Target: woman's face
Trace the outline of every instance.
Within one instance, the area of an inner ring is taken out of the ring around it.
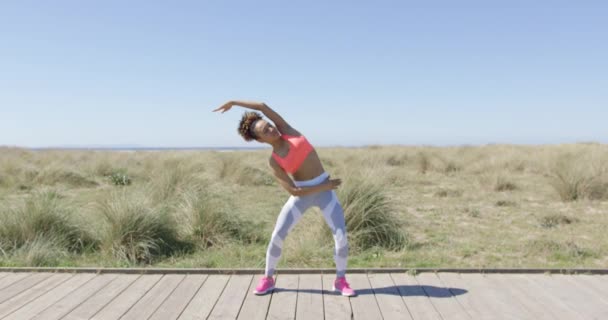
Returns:
[[[280,138],[280,134],[278,130],[271,124],[265,120],[261,119],[261,120],[256,121],[254,128],[253,128],[256,135],[258,141],[263,142],[269,143],[275,141]]]

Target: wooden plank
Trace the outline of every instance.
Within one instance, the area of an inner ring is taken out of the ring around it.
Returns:
[[[295,319],[295,311],[297,300],[297,293],[299,278],[297,274],[281,274],[276,277],[275,289],[272,295],[268,312],[267,319],[275,320],[276,319]]]
[[[10,274],[7,276],[0,279],[0,292],[6,288],[19,281],[27,277],[29,277],[33,275],[33,273],[23,272],[19,272],[21,273],[14,273]]]
[[[23,291],[0,304],[0,318],[6,316],[20,308],[24,305],[35,299],[73,276],[73,274],[68,274],[64,273],[62,274],[54,274],[24,291]]]
[[[323,295],[325,319],[351,319],[353,313],[350,301],[350,299],[332,291],[332,286],[336,276],[335,274],[322,274],[323,289],[324,289]],[[371,290],[367,290],[360,288],[354,288],[358,294],[366,293],[371,295]]]
[[[225,288],[217,301],[217,302],[208,318],[209,319],[236,319],[238,315],[253,277],[252,275],[243,275],[233,274],[230,278]]]
[[[3,319],[11,320],[17,319],[30,319],[43,310],[52,305],[56,302],[95,277],[95,274],[85,274],[81,273],[79,274],[75,274],[67,280],[33,300],[26,305],[17,310]]]
[[[53,273],[46,273],[33,274],[18,281],[14,282],[0,291],[0,304],[11,298],[26,290],[47,279],[54,275]]]
[[[608,289],[608,274],[604,274],[600,275],[596,274],[591,276],[596,280],[597,280],[598,285],[602,286],[606,289]],[[585,276],[587,276],[586,274]]]
[[[347,280],[352,288],[356,291],[358,295],[350,298],[351,305],[354,319],[382,319],[382,315],[369,281],[366,274],[348,274]],[[343,296],[339,296],[344,299],[349,299],[349,297]]]
[[[603,295],[602,293],[591,287],[586,285],[580,278],[578,275],[562,275],[558,275],[558,276],[575,285],[584,297],[590,301],[596,302],[597,304],[601,306],[602,312],[608,312],[608,295]],[[597,318],[608,318],[608,314],[603,313]]]
[[[200,274],[188,274],[172,293],[160,306],[154,313],[149,320],[176,320],[202,285],[206,279],[208,275]]]
[[[600,294],[608,297],[608,276],[598,275],[594,275],[578,274],[577,279]]]
[[[608,274],[605,274],[601,275],[593,275],[594,279],[596,279],[598,284],[599,285],[603,286],[606,289],[608,289]]]
[[[120,318],[162,278],[163,274],[145,274],[140,277],[125,290],[118,295],[96,314],[91,318],[94,319],[103,320],[116,319]]]
[[[125,320],[142,319],[146,319],[152,315],[156,310],[174,290],[185,277],[183,274],[166,274],[140,299],[120,318]]]
[[[442,319],[439,313],[431,302],[427,294],[415,279],[415,277],[406,273],[390,273],[391,277],[408,309],[411,315],[415,319],[425,319],[440,320]]]
[[[553,308],[547,306],[540,301],[539,301],[532,295],[527,294],[530,290],[527,285],[521,285],[518,281],[514,281],[512,275],[509,274],[493,273],[486,274],[486,279],[494,286],[501,288],[511,296],[536,319],[542,320],[543,319],[559,319],[558,315],[554,314]]]
[[[0,305],[0,316],[9,319],[66,319],[105,319],[104,313],[111,319],[135,315],[139,318],[168,319],[213,319],[258,319],[267,318],[312,319],[357,319],[374,319],[374,307],[362,306],[363,300],[376,303],[375,308],[383,319],[441,319],[435,306],[451,320],[456,315],[445,310],[445,301],[448,297],[474,319],[608,319],[608,277],[596,275],[491,274],[422,273],[415,277],[404,274],[351,274],[346,277],[360,296],[349,298],[330,293],[335,274],[281,274],[277,279],[277,293],[258,297],[251,292],[260,278],[249,275],[188,275],[184,274],[146,275],[140,277],[157,277],[160,281],[151,283],[147,288],[136,280],[140,275],[45,273],[12,273],[0,277],[0,284],[5,283],[5,288],[0,291],[0,297],[6,297]],[[128,295],[130,304],[118,297]],[[137,282],[140,289],[132,289]],[[215,283],[209,280],[217,276]],[[132,292],[140,290],[139,296]]]
[[[296,312],[296,319],[301,320],[314,320],[323,319],[324,315],[323,302],[323,289],[322,276],[319,274],[301,274],[299,277],[299,281],[297,297]]]
[[[503,288],[497,286],[483,274],[475,273],[463,273],[459,275],[464,279],[465,282],[470,284],[471,291],[474,292],[475,299],[479,301],[478,306],[483,306],[493,312],[494,316],[498,316],[504,319],[535,319],[532,314],[529,313],[527,309],[520,304],[511,296],[506,293]]]
[[[443,318],[450,319],[472,319],[463,306],[456,300],[452,294],[441,282],[438,276],[433,272],[424,272],[415,276],[415,278],[418,283],[427,294],[431,301]]]
[[[76,290],[65,296],[59,301],[35,316],[33,319],[46,320],[53,320],[61,318],[94,294],[102,288],[110,283],[114,279],[118,277],[118,274],[102,274],[95,277]]]
[[[209,275],[206,280],[193,298],[178,319],[206,319],[210,313],[228,281],[230,277],[229,275]]]
[[[11,272],[0,272],[0,280],[3,278],[12,274]]]
[[[402,298],[401,297],[397,287],[388,273],[376,274],[371,273],[367,275],[377,301],[383,318],[386,320],[399,319],[413,319]]]
[[[509,280],[514,283],[521,282],[524,284],[527,289],[526,294],[532,296],[547,309],[550,309],[552,313],[556,315],[556,319],[580,319],[581,315],[567,305],[562,302],[550,292],[551,290],[535,278],[544,277],[547,275],[541,274],[513,274],[508,276]]]
[[[483,303],[479,298],[479,294],[475,290],[470,287],[472,286],[462,278],[460,274],[453,272],[438,272],[437,275],[441,281],[454,297],[467,311],[474,319],[492,319],[496,317],[494,310],[489,307],[487,303]]]
[[[133,274],[121,274],[104,287],[95,293],[61,319],[66,319],[70,320],[81,319],[89,319],[99,311],[141,277],[141,275]]]
[[[608,303],[604,303],[601,297],[589,292],[585,287],[581,287],[572,280],[573,275],[553,274],[550,276],[538,276],[542,281],[546,283],[547,287],[554,289],[553,294],[569,305],[581,314],[585,316],[586,319],[608,319]]]
[[[254,294],[253,292],[259,281],[263,275],[259,275],[253,277],[252,281],[248,290],[243,304],[238,316],[238,320],[262,320],[266,318],[272,295],[271,293],[259,296]]]

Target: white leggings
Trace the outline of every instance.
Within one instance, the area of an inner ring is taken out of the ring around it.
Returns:
[[[341,277],[345,275],[347,265],[348,245],[343,210],[334,190],[330,190],[303,196],[290,196],[280,212],[267,250],[265,276],[272,276],[281,255],[283,243],[287,235],[300,219],[305,211],[311,207],[316,206],[322,210],[324,217],[332,232],[335,243],[334,259],[336,266],[337,277]],[[313,179],[304,181],[294,181],[296,187],[314,186],[325,181],[330,176],[325,172]]]

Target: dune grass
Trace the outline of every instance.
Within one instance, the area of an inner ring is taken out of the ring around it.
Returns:
[[[123,260],[133,264],[148,264],[153,263],[155,258],[169,256],[175,252],[191,249],[189,243],[181,241],[178,237],[175,221],[166,207],[155,205],[146,195],[120,190],[101,200],[95,205],[101,223],[99,225],[100,253],[116,259]]]
[[[268,237],[261,232],[262,228],[261,223],[253,220],[246,220],[241,215],[235,214],[235,207],[231,206],[228,199],[224,199],[219,195],[214,195],[208,190],[194,190],[183,193],[182,198],[176,208],[176,216],[179,217],[178,225],[184,238],[188,239],[195,244],[201,249],[206,249],[212,247],[220,247],[230,242],[235,242],[244,244],[263,243]]]
[[[377,181],[368,177],[367,179],[363,178],[348,179],[339,190],[337,194],[343,207],[345,220],[347,226],[349,245],[353,253],[376,247],[392,250],[402,249],[406,243],[406,234],[402,227],[403,223],[399,220],[387,194],[383,190],[383,186]],[[325,232],[324,235],[331,235],[331,232]],[[330,237],[327,241],[331,241]]]
[[[608,262],[608,236],[604,230],[608,222],[608,147],[602,144],[583,143],[566,145],[534,146],[497,145],[442,147],[420,146],[373,146],[358,148],[316,148],[330,176],[344,179],[336,193],[344,209],[350,246],[349,267],[604,267]],[[204,151],[158,152],[61,151],[57,150],[33,151],[16,148],[0,148],[0,266],[95,266],[264,267],[266,248],[280,209],[289,196],[273,179],[267,167],[268,150],[228,152]],[[319,209],[311,209],[287,237],[279,267],[333,267],[333,240]]]
[[[586,153],[587,154],[569,153],[562,155],[556,160],[551,169],[552,185],[558,193],[560,197],[563,201],[572,201],[580,199],[603,200],[608,200],[608,158],[605,154],[596,152]]]
[[[83,221],[77,219],[74,214],[76,208],[62,202],[61,197],[57,192],[48,191],[38,191],[28,196],[13,207],[3,207],[0,219],[0,245],[5,252],[17,250],[32,243],[40,242],[40,239],[51,239],[56,244],[69,251],[80,252],[96,245],[96,241],[82,225]]]

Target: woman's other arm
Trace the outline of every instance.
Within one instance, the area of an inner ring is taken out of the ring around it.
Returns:
[[[272,157],[269,160],[269,165],[271,168],[275,177],[281,186],[293,196],[303,196],[319,192],[335,189],[341,184],[341,179],[332,179],[318,185],[307,187],[296,187],[292,180],[282,168],[278,164]]]

